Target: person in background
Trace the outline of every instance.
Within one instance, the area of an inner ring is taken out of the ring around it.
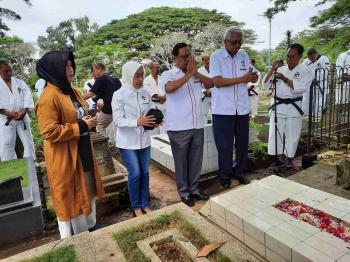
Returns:
[[[44,90],[44,89],[46,85],[46,81],[43,79],[38,79],[35,84],[35,89],[37,92],[37,97],[39,98]]]
[[[30,157],[35,159],[35,149],[30,124],[30,120],[28,112],[34,109],[34,102],[29,88],[25,82],[17,78],[12,76],[12,67],[9,61],[5,60],[0,60],[0,161],[4,161],[17,159],[17,155],[15,150],[17,133],[23,145],[24,151],[23,157],[29,158]]]
[[[160,66],[158,62],[152,61],[149,66],[150,66],[151,72],[144,80],[143,84],[143,88],[149,92],[151,96],[151,98],[156,108],[157,108],[162,111],[163,115],[166,116],[166,96],[159,86],[160,78],[159,74],[160,70]],[[152,135],[161,134],[166,133],[166,128],[162,125],[157,128],[155,128],[149,133]]]
[[[114,93],[112,101],[113,119],[115,125],[117,129],[116,134],[116,145],[119,149],[120,154],[128,171],[128,185],[131,207],[135,216],[141,216],[145,213],[151,212],[149,205],[149,167],[151,147],[149,131],[145,130],[144,127],[156,125],[154,116],[146,116],[147,112],[151,109],[152,105],[151,97],[148,91],[142,88],[144,77],[144,70],[141,65],[132,61],[130,61],[122,66],[122,87]]]
[[[203,91],[202,100],[202,104],[201,102],[202,108],[202,115],[204,120],[204,124],[207,124],[210,120],[211,122],[211,109],[210,111],[211,105],[211,93],[210,89],[205,89],[203,85],[203,88],[202,93]],[[198,69],[198,72],[203,75],[207,77],[210,77],[209,70],[210,60],[210,56],[208,55],[203,55],[202,58],[202,62],[203,66]]]
[[[103,106],[98,114],[96,130],[105,136],[110,136],[106,133],[106,129],[112,122],[112,112],[111,103],[114,92],[118,90],[121,86],[121,82],[116,78],[111,76],[106,73],[105,66],[101,63],[92,63],[92,69],[93,75],[95,82],[90,91],[83,94],[83,97],[85,100],[91,98],[96,97],[93,99],[96,104],[99,98],[103,100]]]
[[[268,146],[268,155],[276,155],[275,136],[277,136],[277,153],[279,161],[277,165],[282,167],[289,168],[295,167],[292,160],[294,158],[297,148],[300,136],[303,112],[301,108],[303,93],[307,91],[314,77],[314,75],[306,66],[299,62],[302,57],[304,50],[303,46],[297,43],[295,43],[290,45],[287,51],[287,65],[279,67],[275,67],[274,73],[270,77],[264,81],[266,87],[270,86],[270,83],[275,76],[276,83],[276,96],[271,100],[272,104],[270,108],[270,124]],[[277,110],[277,135],[275,131],[274,110]],[[282,155],[287,156],[284,162],[282,156]]]
[[[350,42],[349,40],[348,46],[348,50],[340,54],[337,58],[336,62],[336,66],[343,67],[347,67],[349,74],[350,64]]]
[[[248,157],[249,129],[249,104],[247,88],[247,83],[252,82],[256,82],[258,78],[258,74],[252,71],[249,57],[247,53],[240,50],[242,43],[242,30],[237,27],[229,27],[224,34],[224,47],[214,52],[210,58],[210,74],[213,80],[214,86],[211,91],[212,93],[212,113],[214,137],[218,152],[220,184],[225,188],[229,188],[231,184],[231,178],[237,178],[242,184],[247,184],[251,181],[243,174],[245,170]],[[235,144],[236,154],[236,162],[233,161],[233,144]]]
[[[95,158],[89,132],[97,123],[95,117],[84,116],[87,109],[83,99],[78,91],[72,87],[71,83],[75,73],[75,60],[72,52],[62,51],[52,51],[45,54],[37,63],[36,70],[39,77],[45,80],[47,84],[43,93],[36,104],[35,110],[38,120],[38,126],[44,140],[44,152],[48,178],[53,203],[57,217],[60,235],[62,239],[88,230],[94,230],[96,226],[96,207],[95,200],[102,197],[104,193],[103,185]]]
[[[313,92],[314,97],[313,98],[313,104],[317,106],[313,110],[322,113],[322,102],[325,109],[326,96],[325,91],[326,93],[326,88],[328,72],[326,69],[330,67],[329,59],[324,55],[318,54],[315,48],[309,48],[307,52],[307,58],[302,62],[308,69],[315,76],[317,68],[318,69],[317,74],[317,78],[315,84],[316,92]],[[303,95],[302,108],[304,115],[308,116],[309,112],[310,91],[311,85]]]
[[[249,100],[250,114],[253,121],[254,121],[256,114],[257,116],[258,110],[258,106],[259,94],[257,93],[258,87],[260,83],[260,72],[256,69],[255,64],[256,63],[255,59],[251,59],[251,64],[252,70],[253,72],[257,72],[258,76],[258,78],[256,82],[249,82],[247,85]]]
[[[169,139],[174,160],[177,188],[182,202],[189,206],[193,206],[196,200],[207,200],[209,196],[199,191],[198,186],[201,173],[203,156],[204,136],[204,128],[203,118],[201,112],[201,105],[202,89],[203,85],[208,89],[212,87],[212,80],[198,72],[195,59],[191,52],[190,46],[185,43],[177,43],[173,48],[172,53],[173,59],[175,64],[171,70],[163,72],[161,80],[161,88],[165,91],[167,98],[167,111],[166,126]]]

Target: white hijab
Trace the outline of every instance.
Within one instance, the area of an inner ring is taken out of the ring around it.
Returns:
[[[137,70],[141,67],[143,68],[141,64],[138,63],[133,61],[128,61],[130,62],[125,63],[122,68],[122,78],[123,86],[126,86],[135,90],[135,86],[134,88],[133,83],[134,76]]]

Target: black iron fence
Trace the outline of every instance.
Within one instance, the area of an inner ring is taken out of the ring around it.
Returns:
[[[350,138],[350,67],[337,67],[333,65],[325,69],[320,68],[315,71],[315,78],[311,86],[310,91],[308,131],[308,154],[316,147],[323,147],[325,146],[331,149],[343,149],[347,150]]]

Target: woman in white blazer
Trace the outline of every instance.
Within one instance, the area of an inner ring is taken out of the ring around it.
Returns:
[[[140,216],[151,211],[149,207],[149,172],[150,150],[150,133],[142,127],[155,125],[155,118],[152,116],[145,116],[152,106],[151,98],[149,92],[142,88],[144,76],[144,70],[142,65],[129,60],[122,68],[122,87],[114,93],[112,101],[113,119],[114,123],[117,128],[116,135],[116,144],[119,149],[122,159],[128,170],[128,186],[131,206],[136,216]]]

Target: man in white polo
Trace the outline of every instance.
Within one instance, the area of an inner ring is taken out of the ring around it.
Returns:
[[[201,112],[202,82],[205,88],[212,88],[212,80],[208,77],[202,75],[198,73],[195,59],[191,53],[190,47],[185,43],[178,43],[173,48],[172,53],[175,64],[172,69],[164,72],[161,78],[161,88],[165,91],[167,99],[167,116],[165,121],[174,160],[177,186],[178,192],[182,201],[189,206],[193,206],[195,200],[207,200],[208,196],[198,191],[198,186],[202,165],[204,137],[203,120]]]
[[[210,75],[213,79],[214,87],[211,91],[212,93],[212,114],[214,137],[218,152],[219,172],[220,183],[225,188],[230,187],[231,181],[231,176],[237,179],[244,184],[249,184],[249,179],[243,175],[245,168],[248,156],[249,124],[249,104],[247,88],[247,83],[257,81],[258,77],[257,73],[252,71],[249,57],[245,52],[240,50],[242,43],[242,30],[236,27],[231,27],[226,30],[224,37],[224,47],[213,53],[210,58]],[[233,164],[233,143],[235,143],[236,160],[235,167]]]

